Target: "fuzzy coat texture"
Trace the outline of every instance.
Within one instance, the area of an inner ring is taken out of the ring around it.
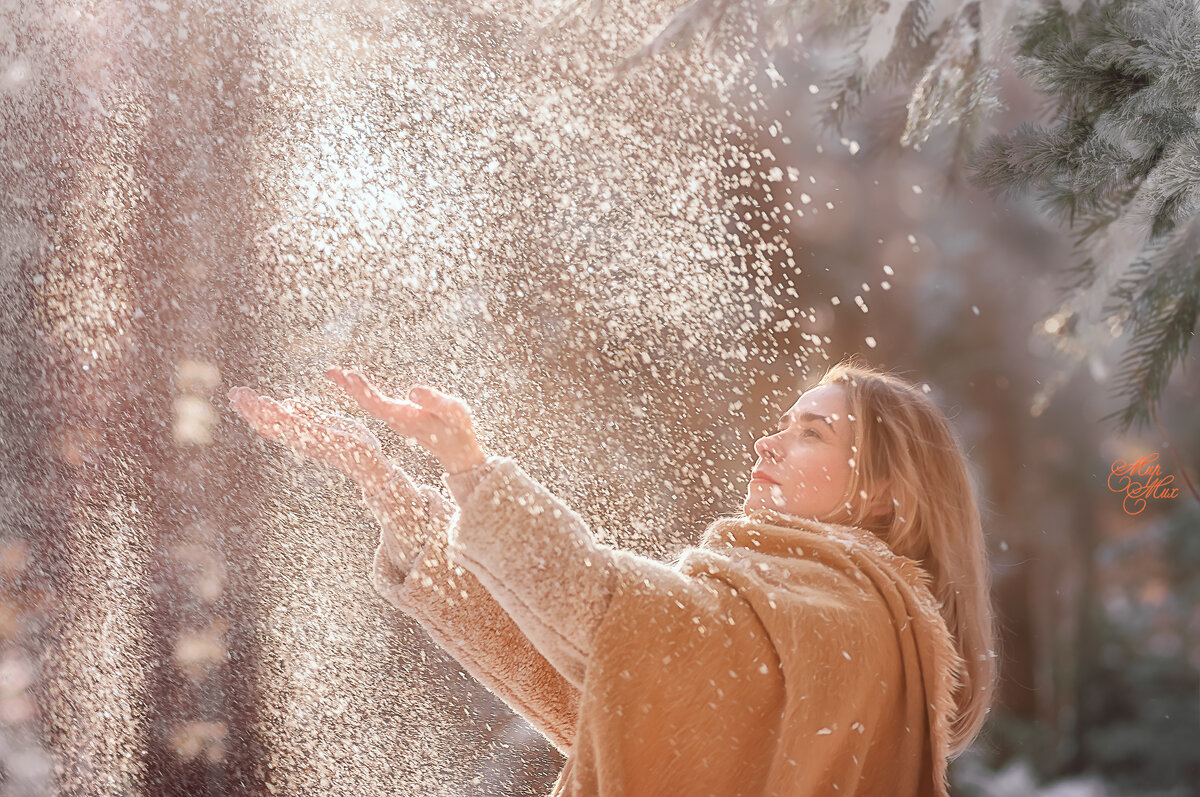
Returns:
[[[962,664],[920,564],[897,554],[871,532],[765,510],[715,520],[673,566],[595,542],[583,520],[508,457],[493,456],[470,472],[442,477],[455,503],[430,486],[420,486],[418,497],[394,484],[364,499],[382,526],[371,581],[388,602],[410,615],[471,674],[541,732],[567,759],[549,797],[809,797],[826,794],[865,797],[945,797],[949,724]]]

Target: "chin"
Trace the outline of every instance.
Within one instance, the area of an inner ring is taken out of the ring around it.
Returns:
[[[752,484],[744,501],[742,511],[746,513],[752,509],[769,509],[777,511],[787,511],[782,504],[782,494],[777,484],[756,483]]]
[[[756,496],[750,496],[743,501],[742,508],[742,513],[745,514],[756,509],[767,509],[774,508],[773,502],[761,498]]]

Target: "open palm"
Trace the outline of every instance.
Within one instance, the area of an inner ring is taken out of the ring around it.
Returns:
[[[239,386],[231,389],[228,394],[231,406],[247,419],[259,434],[286,445],[298,454],[334,467],[356,482],[368,493],[373,493],[395,478],[408,479],[401,469],[395,468],[388,462],[378,438],[362,423],[347,416],[319,410],[293,398],[278,401],[268,396],[258,394],[248,388]]]

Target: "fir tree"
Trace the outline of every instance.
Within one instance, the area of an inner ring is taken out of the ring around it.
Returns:
[[[846,119],[868,95],[901,85],[910,94],[901,144],[919,149],[937,126],[958,124],[958,154],[969,152],[978,123],[1000,106],[993,93],[997,74],[984,32],[984,15],[980,0],[692,0],[679,8],[654,38],[619,63],[613,72],[620,74],[667,47],[687,43],[702,35],[705,55],[729,36],[721,26],[750,5],[754,28],[763,27],[762,38],[767,51],[799,41],[830,43],[839,55],[821,82],[824,95],[829,97],[822,118],[825,126],[841,130]],[[589,21],[604,10],[605,0],[571,0],[550,24],[557,25],[579,13],[586,3]]]
[[[1196,119],[1200,101],[1200,8],[1190,0],[1116,0],[1083,5],[1072,15],[1058,1],[1046,5],[1018,30],[1018,67],[1054,100],[1050,124],[1025,124],[1010,133],[993,137],[977,152],[972,164],[974,180],[997,194],[1032,193],[1074,232],[1081,261],[1067,271],[1070,296],[1052,328],[1060,333],[1061,347],[1087,356],[1128,330],[1128,346],[1121,357],[1114,390],[1126,406],[1104,417],[1119,417],[1121,429],[1149,420],[1176,363],[1187,353],[1200,311],[1200,225],[1197,185],[1200,180],[1200,137]]]
[[[824,122],[838,129],[867,95],[898,85],[912,88],[901,144],[918,148],[938,125],[957,126],[956,162],[972,150],[979,123],[1000,105],[995,96],[997,50],[1007,43],[1008,15],[1013,9],[1025,16],[1016,28],[1018,68],[1052,98],[1053,121],[1045,125],[1026,124],[1009,134],[993,136],[971,155],[970,176],[999,195],[1032,192],[1075,233],[1080,262],[1064,271],[1067,301],[1045,325],[1061,351],[1089,362],[1097,379],[1110,377],[1100,353],[1126,332],[1128,343],[1113,384],[1125,405],[1103,419],[1118,417],[1121,429],[1150,420],[1174,367],[1188,351],[1200,309],[1200,198],[1200,136],[1196,136],[1200,101],[1200,7],[1192,0],[1070,0],[1080,8],[1070,13],[1059,0],[1044,0],[1030,9],[1002,0],[986,4],[978,0],[689,0],[657,35],[616,67],[619,73],[672,44],[684,44],[702,34],[706,53],[722,41],[721,25],[738,11],[751,11],[768,50],[794,41],[838,40],[843,56],[823,82],[828,101]],[[586,4],[591,19],[603,10],[606,0],[572,0],[552,24],[561,23]]]

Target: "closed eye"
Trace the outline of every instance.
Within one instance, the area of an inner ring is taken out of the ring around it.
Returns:
[[[820,433],[816,429],[809,427],[805,427],[802,432],[803,435],[809,435],[809,434],[818,439],[823,439]],[[777,424],[776,433],[785,431],[785,427],[783,423]]]

